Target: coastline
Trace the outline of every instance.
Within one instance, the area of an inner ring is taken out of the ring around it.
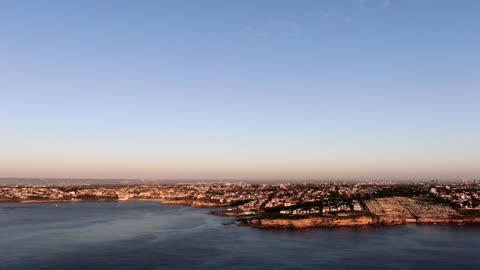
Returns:
[[[213,202],[198,201],[192,200],[180,200],[158,199],[144,199],[138,198],[140,199],[130,199],[126,200],[116,199],[89,200],[80,199],[70,200],[41,199],[27,200],[0,200],[0,203],[24,203],[28,204],[33,203],[67,203],[90,202],[125,202],[146,201],[159,202],[166,205],[181,205],[194,207],[199,208],[215,208],[226,207],[230,204],[221,204]]]
[[[360,227],[383,226],[391,226],[409,224],[441,225],[444,224],[480,224],[480,217],[466,217],[444,218],[419,218],[413,219],[397,218],[369,215],[349,218],[327,217],[312,217],[296,219],[282,218],[275,218],[271,219],[265,218],[254,218],[242,221],[248,226],[263,229],[301,229],[323,227]]]
[[[269,218],[251,214],[247,215],[234,211],[219,210],[217,211],[211,211],[210,214],[225,217],[239,217],[232,223],[239,226],[248,226],[253,228],[266,229],[297,229],[318,228],[351,227],[362,227],[391,226],[409,224],[441,225],[444,224],[480,224],[480,217],[472,217],[463,215],[446,218],[435,218],[425,217],[411,218],[376,215],[371,213],[366,213],[362,215],[351,217],[311,216],[295,218],[289,217],[281,217]],[[137,202],[148,201],[157,202],[167,205],[180,205],[198,208],[220,208],[230,206],[227,204],[205,201],[201,201],[182,199],[178,200],[162,199],[129,199],[127,200],[23,200],[19,201],[11,200],[1,200],[0,203],[20,203],[24,204],[41,203],[71,203],[94,202]]]

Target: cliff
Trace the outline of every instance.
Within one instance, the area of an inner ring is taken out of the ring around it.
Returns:
[[[191,206],[192,202],[191,200],[172,200],[162,199],[164,200],[160,200],[162,204],[175,205],[182,205]]]
[[[299,219],[279,218],[270,219],[262,218],[254,218],[246,221],[246,224],[258,228],[275,228],[298,229],[320,227],[353,227],[364,226],[381,225],[385,226],[407,224],[405,223],[428,224],[480,224],[480,218],[478,217],[473,218],[469,217],[436,218],[427,218],[407,219],[399,217],[395,217],[368,215],[357,217],[344,217],[340,218],[336,217],[311,217]]]
[[[297,229],[319,227],[326,227],[347,226],[351,227],[358,226],[363,226],[372,225],[377,223],[376,217],[368,216],[360,216],[362,217],[346,218],[322,217],[313,217],[298,219],[277,218],[273,219],[264,219],[258,218],[249,220],[248,224],[255,227],[264,228],[288,228]]]
[[[480,217],[454,217],[450,218],[418,218],[415,223],[422,224],[480,224]]]
[[[239,217],[252,216],[255,214],[249,213],[251,212],[245,213],[246,212],[228,211],[214,211],[210,213],[217,216],[235,217]]]

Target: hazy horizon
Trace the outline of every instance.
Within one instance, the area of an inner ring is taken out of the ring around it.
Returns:
[[[309,1],[62,1],[1,1],[0,6],[0,142],[0,178],[262,179],[480,179],[480,107],[480,54],[479,1],[383,0]]]
[[[459,183],[465,181],[472,183],[474,181],[480,181],[478,178],[466,178],[458,179],[453,178],[443,179],[418,178],[404,179],[347,178],[303,179],[299,178],[295,179],[277,178],[267,179],[241,178],[213,178],[171,179],[152,179],[102,178],[0,178],[0,186],[21,185],[55,185],[59,184],[74,185],[140,185],[172,184],[193,183],[249,183],[264,184],[287,183],[330,183],[334,182],[343,183],[364,183],[368,182],[377,183],[396,183],[400,184],[423,183],[429,183],[434,180],[439,181],[439,183]]]

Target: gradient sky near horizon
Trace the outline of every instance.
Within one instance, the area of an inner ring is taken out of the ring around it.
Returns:
[[[46,1],[2,0],[0,6],[0,177],[166,178],[171,179],[193,178],[272,179],[427,179],[480,178],[480,0],[428,0],[208,1],[112,1]]]

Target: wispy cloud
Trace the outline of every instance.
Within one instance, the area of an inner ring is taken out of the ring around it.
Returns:
[[[358,5],[372,9],[381,9],[386,10],[390,8],[393,5],[394,1],[392,0],[356,0],[356,2]],[[406,2],[407,2],[407,0],[403,0]],[[414,0],[416,1],[418,0]]]
[[[406,2],[406,6],[411,7],[417,7],[427,4],[431,4],[433,0],[416,0],[414,1],[410,1]]]
[[[385,9],[389,9],[391,6],[393,2],[392,0],[384,0],[383,4],[383,8]]]
[[[310,12],[304,15],[307,17],[317,18],[324,21],[328,21],[338,17],[339,14],[335,11],[331,10],[327,10],[327,11],[314,12]]]
[[[293,36],[301,34],[301,28],[297,23],[286,21],[271,21],[264,24],[264,29],[268,32],[275,34],[277,34]]]
[[[433,1],[434,0],[406,0],[402,1],[390,0],[352,0],[353,9],[349,8],[339,11],[331,9],[320,11],[314,11],[298,16],[299,21],[303,18],[308,17],[317,21],[344,23],[350,23],[354,20],[354,16],[352,14],[356,12],[355,17],[360,16],[372,15],[377,13],[381,13],[391,9],[393,6],[400,5],[414,6]],[[250,26],[243,28],[241,32],[249,36],[253,40],[257,41],[272,36],[296,36],[302,34],[302,28],[299,23],[287,20],[277,20],[267,22],[262,25]]]
[[[253,27],[249,26],[248,26],[246,27],[245,27],[240,31],[241,33],[246,35],[253,41],[258,41],[264,38],[265,34],[258,31],[258,30]]]
[[[349,15],[339,12],[335,10],[326,10],[328,11],[310,12],[304,15],[305,17],[309,17],[310,19],[314,19],[318,21],[329,22],[333,21],[340,22],[350,23],[353,19],[354,18],[350,15]]]
[[[262,25],[254,27],[255,26],[248,26],[243,28],[240,32],[245,35],[251,40],[256,42],[261,40],[270,36],[296,36],[301,34],[302,32],[300,25],[294,22],[286,21],[270,21]]]
[[[330,10],[327,11],[322,13],[319,17],[323,20],[328,21],[337,17],[338,17],[339,14],[336,11]]]

